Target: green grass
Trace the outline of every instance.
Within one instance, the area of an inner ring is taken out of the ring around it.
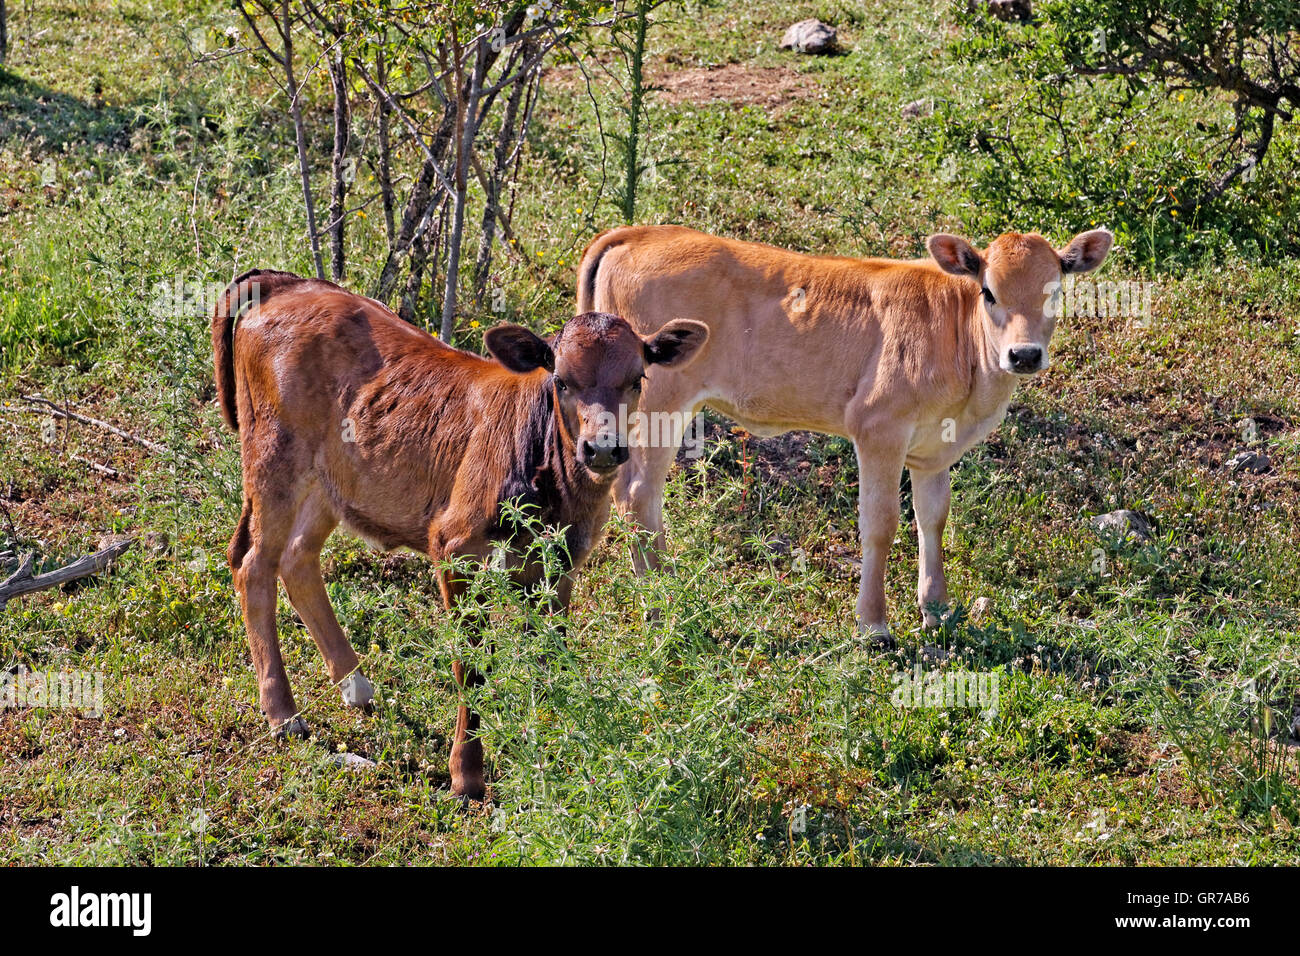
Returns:
[[[446,763],[456,701],[449,661],[468,653],[420,557],[376,554],[340,536],[325,553],[329,594],[381,697],[373,717],[342,709],[311,640],[283,602],[280,623],[288,669],[316,738],[284,747],[267,740],[224,551],[238,515],[239,450],[214,409],[206,315],[159,299],[158,283],[217,283],[250,266],[307,269],[295,165],[266,80],[238,58],[194,64],[186,43],[230,21],[223,5],[195,15],[169,3],[102,4],[87,0],[10,11],[15,45],[2,86],[0,244],[0,551],[37,551],[49,567],[111,534],[166,533],[166,546],[132,549],[109,575],[15,600],[0,615],[0,664],[102,671],[107,699],[100,719],[43,708],[0,711],[0,861],[70,863],[1294,864],[1300,852],[1296,749],[1283,743],[1300,686],[1300,469],[1300,267],[1248,249],[1177,263],[1155,262],[1138,235],[1124,239],[1102,277],[1157,282],[1152,323],[1072,319],[1059,328],[1051,372],[1021,388],[1001,429],[958,464],[947,562],[954,595],[966,607],[988,597],[992,609],[925,634],[912,606],[917,558],[909,495],[886,582],[901,650],[874,656],[854,637],[856,473],[847,443],[818,435],[745,442],[715,417],[704,460],[678,468],[667,491],[671,568],[641,581],[630,574],[627,530],[617,525],[581,579],[564,636],[494,589],[492,679],[481,694],[492,801],[464,811],[448,796]],[[966,161],[946,168],[929,120],[904,118],[901,106],[930,96],[976,108],[989,88],[1015,79],[952,58],[947,5],[911,0],[885,8],[762,1],[694,7],[652,34],[651,74],[719,66],[797,71],[799,94],[745,105],[652,97],[647,142],[658,169],[640,195],[639,216],[812,251],[917,256],[930,232],[1051,228],[1054,241],[1090,224],[1026,205],[1013,221],[991,221]],[[591,103],[571,66],[549,77],[515,201],[521,255],[501,263],[509,317],[547,328],[572,309],[573,267],[585,241],[614,220]],[[894,707],[895,676],[921,668],[998,675],[998,712]],[[52,442],[19,396],[38,392],[166,446],[159,455],[88,426],[58,424]],[[838,24],[848,53],[820,60],[776,51],[784,26],[810,14]],[[1088,519],[1121,506],[1152,515],[1157,532],[1145,545],[1099,538]],[[364,290],[379,256],[378,226],[358,216],[350,283]],[[1229,472],[1249,416],[1273,469],[1262,476]],[[1155,109],[1149,152],[1187,132],[1191,111]],[[364,773],[333,765],[342,749],[377,761]],[[120,479],[99,476],[73,455],[117,468]]]

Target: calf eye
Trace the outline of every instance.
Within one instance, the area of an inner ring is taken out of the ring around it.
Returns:
[[[982,287],[982,294],[985,301],[988,305],[995,305],[996,303],[995,297],[987,287]]]
[[[630,385],[630,387],[633,392],[640,393],[643,388],[643,380],[639,379]]]
[[[558,376],[554,377],[555,386],[559,392],[563,392],[567,390],[567,386],[563,379]]]

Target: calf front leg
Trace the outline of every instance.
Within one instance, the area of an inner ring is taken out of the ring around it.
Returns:
[[[461,699],[457,709],[457,719],[449,761],[452,794],[465,800],[482,800],[486,792],[482,743],[477,734],[480,723],[479,715],[468,706],[465,699],[465,691],[484,685],[485,680],[482,674],[457,659],[452,662],[452,671]],[[445,610],[453,612],[468,583],[449,569],[441,569],[438,574]],[[471,646],[478,646],[482,637],[472,622],[468,629],[467,637]]]
[[[630,519],[641,534],[636,535],[631,546],[631,554],[634,571],[638,576],[662,568],[665,545],[663,506],[665,484],[676,455],[677,447],[647,447],[634,445],[630,450],[629,460],[621,469],[614,486],[614,499],[619,512]]]
[[[918,532],[918,602],[926,628],[938,626],[938,617],[928,608],[932,605],[947,606],[949,599],[943,563],[942,539],[950,508],[950,475],[947,469],[933,472],[911,471],[914,507]]]
[[[863,552],[860,588],[856,608],[857,627],[883,647],[894,647],[894,642],[889,630],[885,585],[886,561],[899,525],[899,487],[903,464],[902,448],[892,451],[883,449],[877,444],[867,450],[861,440],[855,443],[859,467],[859,529]]]

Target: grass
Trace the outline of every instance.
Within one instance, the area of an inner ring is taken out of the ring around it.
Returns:
[[[1072,318],[1058,329],[1051,372],[1021,388],[1002,427],[956,466],[947,568],[961,608],[939,633],[923,633],[912,605],[917,553],[908,500],[887,577],[900,651],[873,656],[853,636],[856,477],[849,445],[820,435],[748,440],[714,416],[702,461],[682,463],[669,484],[670,569],[638,581],[626,561],[628,531],[616,523],[580,583],[564,636],[491,581],[493,678],[481,693],[493,799],[464,811],[447,796],[446,761],[456,702],[449,661],[466,653],[455,622],[439,612],[429,564],[412,555],[379,556],[340,536],[325,553],[329,594],[382,699],[369,718],[341,708],[312,642],[284,603],[279,616],[288,670],[316,737],[280,747],[267,740],[223,549],[238,517],[239,451],[214,410],[205,314],[163,295],[179,278],[208,285],[254,265],[307,270],[293,156],[266,79],[236,57],[197,65],[188,49],[229,22],[226,8],[80,0],[11,11],[14,46],[2,83],[0,245],[0,551],[36,551],[49,567],[113,534],[162,534],[130,551],[111,574],[13,601],[0,615],[0,664],[103,672],[106,713],[97,719],[48,708],[0,710],[0,861],[65,863],[1294,864],[1300,851],[1296,749],[1285,741],[1298,689],[1300,445],[1300,267],[1247,250],[1170,265],[1129,236],[1102,277],[1157,282],[1151,323]],[[639,200],[639,216],[812,251],[916,256],[929,232],[1035,229],[1037,209],[991,224],[964,164],[946,166],[927,120],[904,117],[902,105],[930,97],[977,105],[991,84],[1015,81],[951,56],[952,15],[944,4],[910,0],[882,9],[758,0],[742,5],[697,4],[651,33],[652,76],[725,66],[760,85],[754,101],[707,100],[702,85],[651,96],[647,144],[656,167]],[[550,75],[515,202],[521,254],[502,263],[508,317],[545,329],[572,309],[573,270],[583,242],[614,219],[592,107],[574,67]],[[997,711],[893,706],[898,674],[922,672],[997,674]],[[823,60],[776,51],[784,25],[811,14],[838,24],[848,54]],[[164,444],[159,455],[90,427],[46,422],[19,397],[36,392]],[[1156,520],[1146,544],[1098,536],[1089,519],[1122,507]],[[378,226],[359,216],[351,282],[363,289],[377,262]],[[1155,154],[1194,121],[1190,111],[1160,108],[1142,148]],[[1226,462],[1247,446],[1272,458],[1266,474],[1232,473]],[[335,765],[344,750],[377,762],[359,773]],[[764,99],[762,83],[793,74],[797,82]],[[1092,224],[1048,222],[1056,241]],[[73,455],[111,466],[121,478],[101,477]]]

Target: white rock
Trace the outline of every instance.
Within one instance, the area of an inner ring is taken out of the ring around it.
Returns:
[[[779,46],[783,49],[791,49],[800,53],[813,54],[833,52],[837,46],[837,34],[835,28],[829,26],[816,19],[807,19],[794,24],[787,29]]]

